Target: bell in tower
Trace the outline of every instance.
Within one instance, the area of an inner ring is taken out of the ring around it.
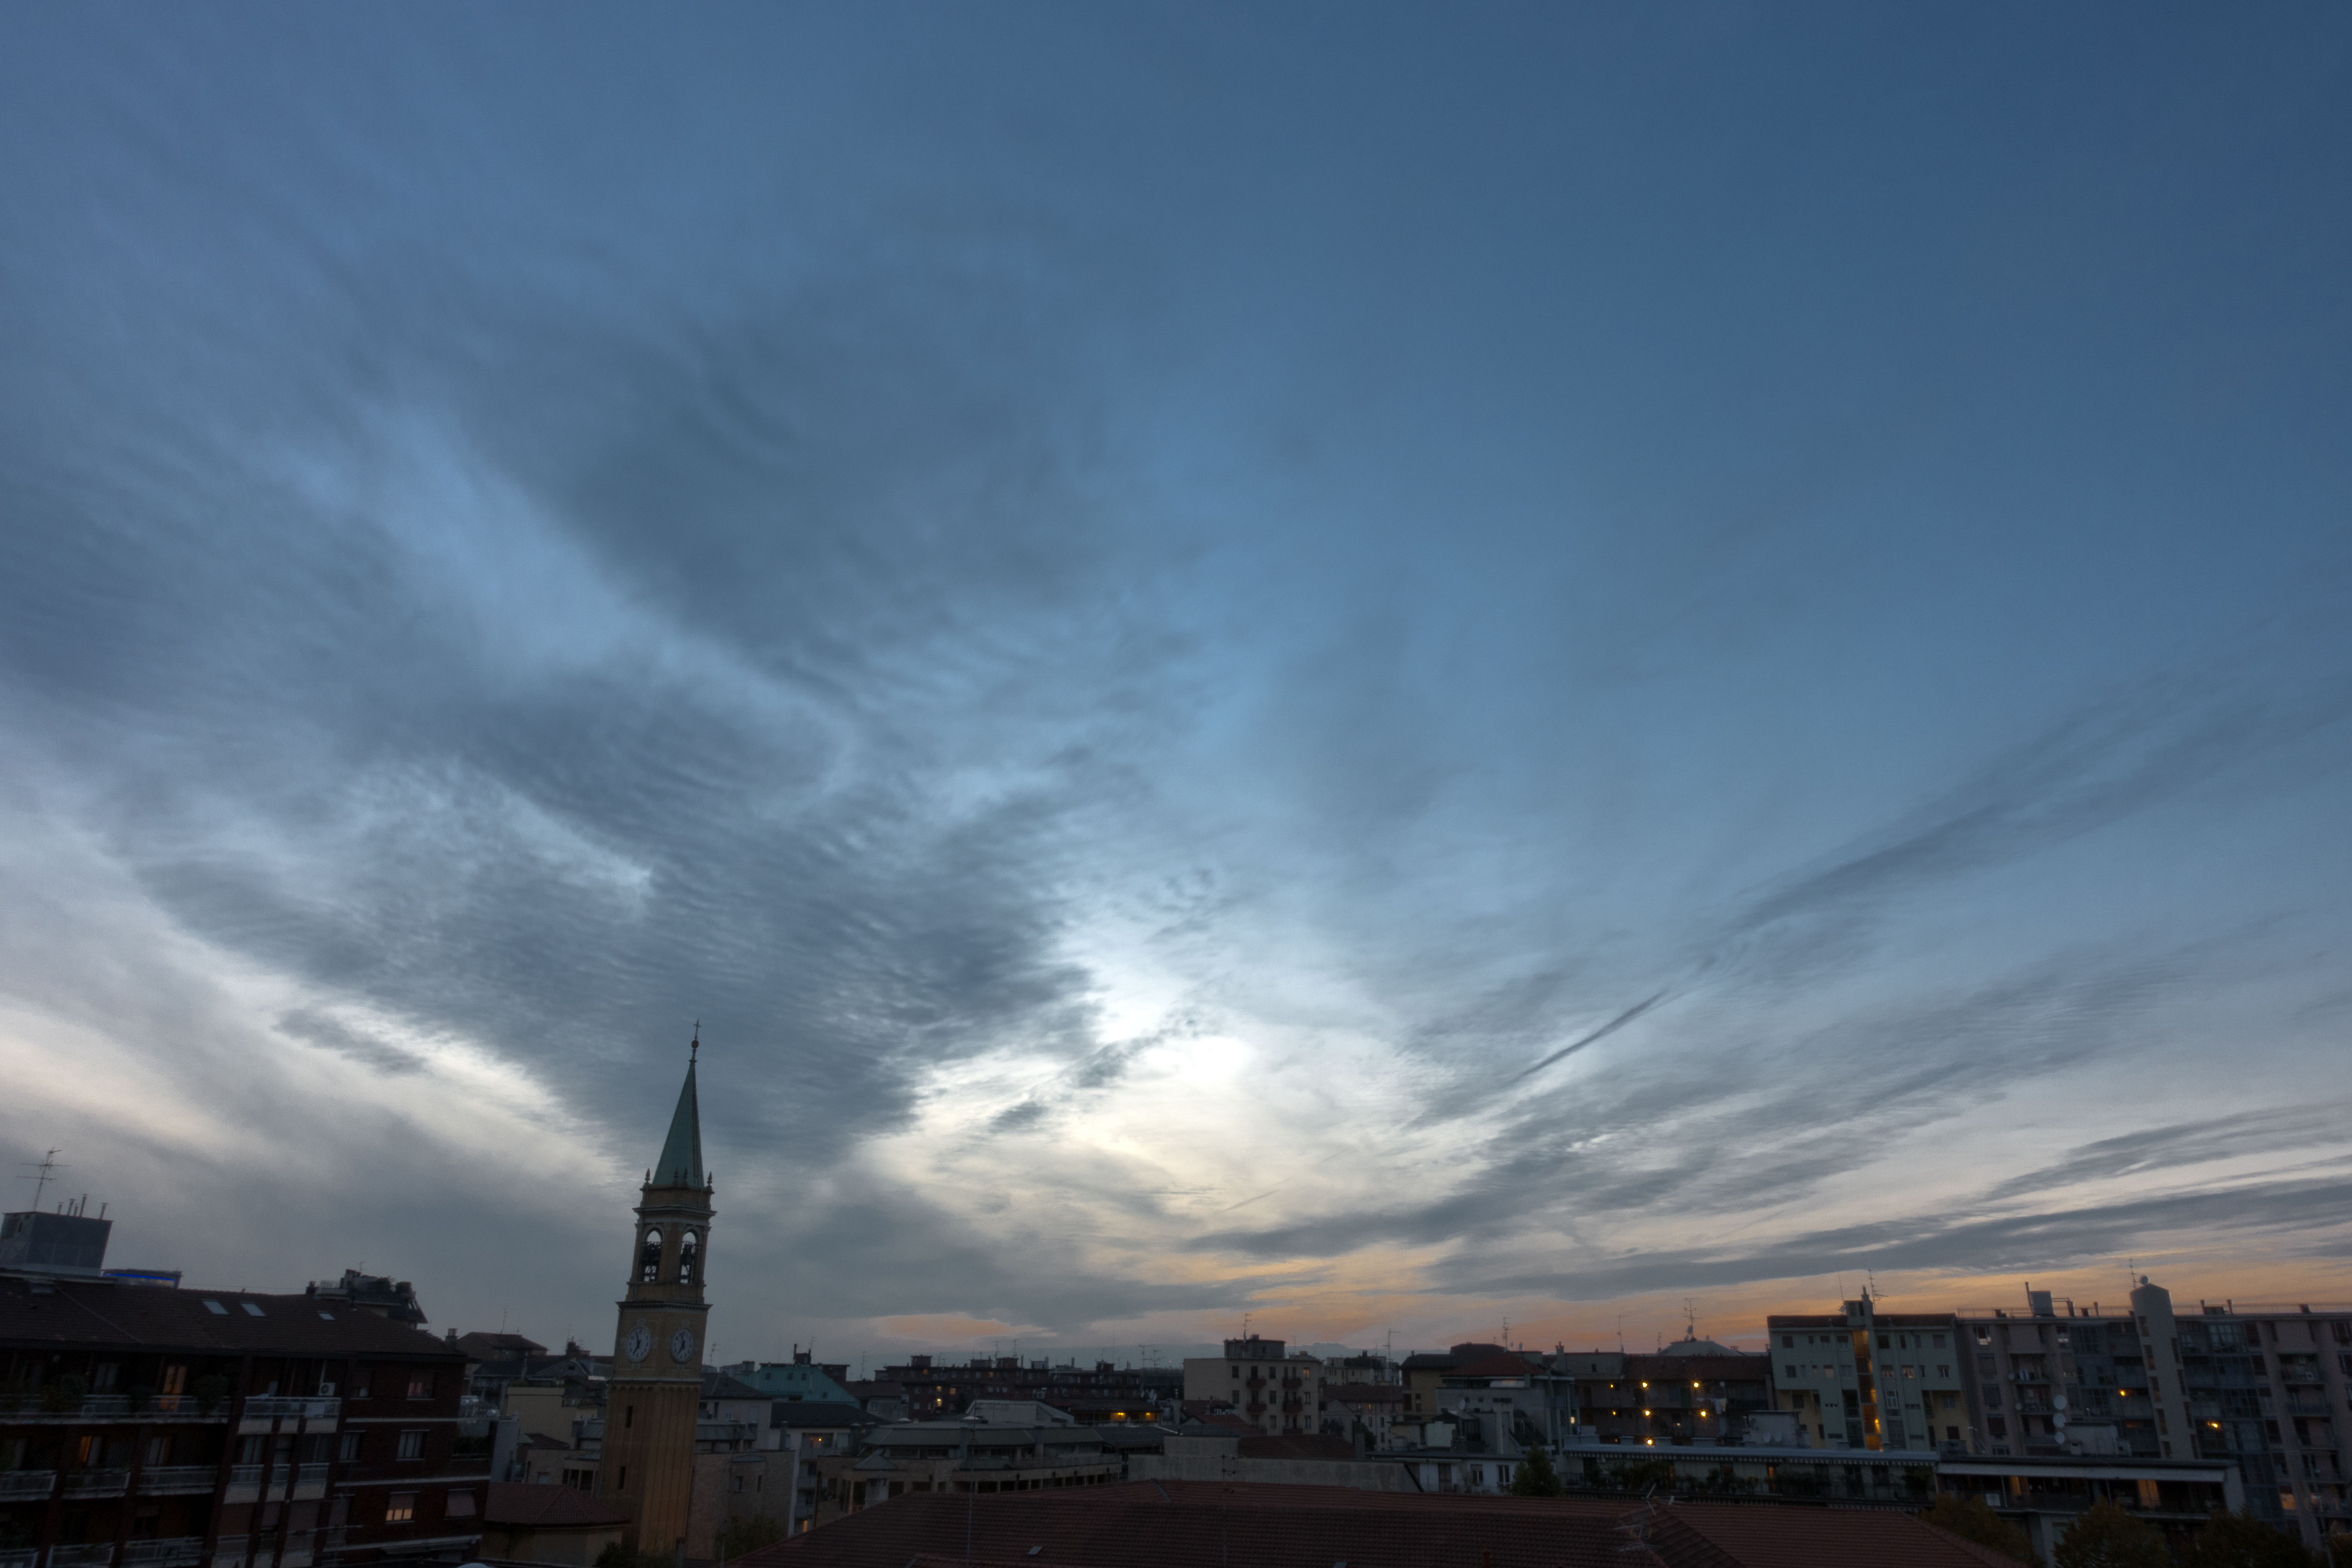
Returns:
[[[689,1064],[659,1160],[646,1173],[638,1206],[635,1237],[618,1321],[599,1479],[598,1495],[630,1517],[623,1545],[633,1552],[671,1554],[680,1549],[687,1534],[708,1305],[704,1298],[714,1190],[702,1163],[697,1093],[698,1028],[690,1047]]]

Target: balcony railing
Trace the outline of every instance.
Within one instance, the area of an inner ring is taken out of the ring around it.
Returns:
[[[215,1543],[212,1561],[215,1568],[226,1568],[226,1565],[239,1563],[245,1558],[250,1538],[244,1534],[226,1534],[217,1538]]]
[[[0,1499],[17,1500],[36,1499],[46,1500],[54,1489],[56,1472],[52,1470],[21,1470],[0,1473]]]
[[[127,1468],[95,1468],[68,1472],[65,1475],[65,1492],[68,1497],[91,1497],[121,1495],[128,1490],[131,1472]]]
[[[137,1541],[127,1543],[123,1549],[122,1568],[172,1568],[175,1565],[198,1563],[202,1559],[204,1543],[202,1536]]]
[[[110,1542],[51,1546],[49,1550],[49,1568],[100,1568],[112,1562],[115,1550],[113,1543]]]
[[[207,1465],[152,1467],[143,1469],[138,1478],[137,1489],[141,1495],[163,1495],[210,1492],[217,1478],[216,1467]]]
[[[242,1413],[246,1418],[279,1417],[294,1416],[309,1419],[331,1419],[339,1416],[341,1400],[338,1397],[250,1396],[244,1403]]]
[[[38,1548],[22,1548],[18,1549],[0,1550],[0,1568],[35,1568],[40,1553]]]

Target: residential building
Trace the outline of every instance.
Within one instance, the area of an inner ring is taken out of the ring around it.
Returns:
[[[818,1516],[826,1479],[821,1467],[824,1461],[858,1453],[865,1432],[881,1424],[854,1404],[777,1401],[772,1418],[781,1433],[781,1449],[788,1458],[791,1495],[789,1508],[778,1515],[790,1530],[804,1529]]]
[[[2024,1530],[2034,1551],[2046,1562],[2052,1559],[2058,1541],[2080,1514],[2100,1501],[2113,1502],[2162,1531],[2177,1556],[2186,1556],[2190,1539],[2213,1511],[2243,1511],[2246,1495],[2236,1466],[2226,1460],[2176,1460],[2120,1454],[2092,1457],[2007,1457],[1946,1455],[1937,1464],[1937,1486],[1942,1490],[1977,1499]]]
[[[1446,1352],[1416,1352],[1404,1357],[1398,1369],[1402,1384],[1408,1393],[1404,1414],[1413,1415],[1436,1414],[1435,1394],[1445,1375],[1458,1366],[1498,1354],[1517,1353],[1499,1344],[1474,1342],[1454,1345]]]
[[[1763,1404],[1795,1413],[1811,1446],[1832,1448],[1969,1452],[1970,1371],[1961,1343],[1961,1330],[1954,1313],[1886,1313],[1866,1290],[1835,1314],[1769,1316],[1769,1390]]]
[[[1251,1485],[1308,1485],[1378,1490],[1405,1490],[1414,1485],[1403,1464],[1392,1456],[1360,1450],[1348,1438],[1328,1436],[1277,1436],[1203,1428],[1160,1433],[1157,1452],[1129,1456],[1123,1479],[1145,1481],[1193,1481]],[[1124,1427],[1101,1428],[1106,1434],[1124,1432]]]
[[[1347,1438],[1360,1447],[1380,1448],[1388,1447],[1391,1427],[1406,1410],[1406,1390],[1397,1383],[1360,1383],[1325,1385],[1321,1392],[1324,1433]]]
[[[488,1488],[488,1497],[482,1521],[481,1556],[495,1560],[590,1568],[607,1547],[618,1543],[628,1518],[625,1513],[582,1491],[567,1488],[493,1481]]]
[[[462,1412],[464,1357],[411,1322],[316,1295],[173,1289],[127,1283],[95,1267],[32,1263],[23,1257],[0,1273],[0,1568],[303,1568],[324,1562],[363,1563],[408,1552],[470,1553],[477,1543],[492,1457],[489,1424]],[[49,1229],[22,1223],[53,1216],[10,1215],[13,1236]]]
[[[780,1430],[772,1425],[772,1413],[778,1402],[740,1380],[711,1369],[701,1373],[701,1395],[696,1429],[695,1450],[698,1454],[748,1452],[779,1447]]]
[[[900,1416],[923,1419],[959,1415],[975,1399],[1043,1399],[1082,1421],[1169,1419],[1181,1394],[1184,1374],[1172,1368],[1121,1366],[1101,1360],[1089,1368],[1010,1356],[975,1357],[958,1363],[919,1353],[903,1365],[880,1368],[874,1382],[897,1384]]]
[[[1252,1335],[1224,1342],[1224,1355],[1214,1358],[1187,1358],[1183,1363],[1181,1393],[1184,1401],[1208,1400],[1230,1406],[1254,1427],[1271,1436],[1318,1435],[1321,1426],[1321,1363],[1305,1352],[1286,1353],[1286,1342]]]
[[[1118,1479],[1122,1458],[1107,1450],[1094,1426],[1071,1423],[1002,1425],[970,1418],[872,1426],[864,1430],[858,1451],[814,1460],[819,1480],[815,1521],[820,1523],[901,1497],[940,1491],[989,1493],[1101,1485]]]
[[[702,1382],[701,1363],[707,1312],[704,1270],[713,1215],[712,1191],[700,1152],[695,1062],[698,1035],[660,1157],[643,1184],[625,1296],[619,1307],[614,1363],[601,1440],[599,1497],[629,1516],[623,1544],[635,1552],[670,1553],[686,1542],[691,1509]]]

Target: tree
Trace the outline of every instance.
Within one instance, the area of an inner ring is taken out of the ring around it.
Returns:
[[[1513,1495],[1542,1497],[1559,1496],[1562,1489],[1560,1481],[1546,1450],[1538,1446],[1527,1449],[1515,1469],[1510,1489]]]
[[[723,1563],[782,1540],[785,1534],[782,1525],[771,1515],[763,1513],[729,1521],[718,1533],[716,1548],[719,1561]]]
[[[2056,1568],[2171,1568],[2172,1558],[2160,1531],[2108,1500],[2100,1500],[2076,1519],[2060,1540],[2053,1553]]]
[[[2215,1511],[2199,1531],[2187,1561],[2194,1568],[2312,1568],[2315,1559],[2294,1537],[2250,1514]]]
[[[1975,1495],[1944,1492],[1921,1516],[1926,1521],[1974,1542],[2029,1563],[2038,1562],[2024,1530],[2000,1517]]]

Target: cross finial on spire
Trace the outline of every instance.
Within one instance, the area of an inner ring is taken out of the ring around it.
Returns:
[[[699,1028],[698,1018],[694,1022],[692,1038],[690,1042],[690,1062],[698,1055],[698,1036]]]

